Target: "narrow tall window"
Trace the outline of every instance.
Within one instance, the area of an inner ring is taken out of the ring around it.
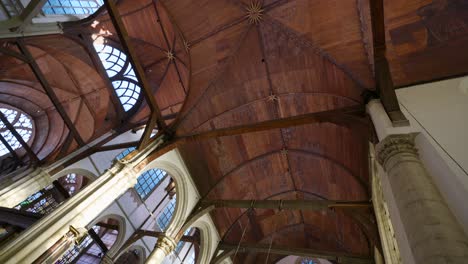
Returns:
[[[103,0],[48,0],[44,5],[42,9],[43,13],[47,15],[90,15],[94,13],[104,4]]]
[[[132,66],[125,54],[116,48],[106,45],[95,44],[94,47],[98,54],[118,97],[125,111],[128,111],[134,107],[140,97],[141,89]]]
[[[33,123],[30,117],[24,113],[16,109],[11,108],[1,107],[0,110],[5,116],[25,142],[27,143],[31,140],[33,132]],[[6,140],[13,150],[18,149],[22,147],[20,143],[8,129],[4,123],[0,121],[0,133]],[[0,157],[10,152],[4,144],[0,142]]]
[[[165,231],[169,225],[170,222],[175,209],[176,201],[176,196],[174,196],[169,202],[159,217],[158,216],[157,222],[161,230]]]

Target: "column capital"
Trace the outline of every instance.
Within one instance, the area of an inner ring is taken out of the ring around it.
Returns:
[[[412,133],[408,134],[400,134],[390,135],[377,144],[376,149],[377,159],[381,165],[385,167],[386,162],[392,157],[398,154],[407,154],[418,155],[418,151],[415,145],[415,138],[417,135],[417,133]]]
[[[157,242],[155,248],[158,249],[162,250],[165,254],[166,256],[168,255],[175,249],[176,245],[176,241],[172,238],[168,236],[163,235],[159,237],[158,236]]]

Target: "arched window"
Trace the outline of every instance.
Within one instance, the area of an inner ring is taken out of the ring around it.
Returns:
[[[118,97],[125,111],[128,111],[134,107],[140,97],[141,89],[132,66],[127,57],[123,52],[118,49],[108,45],[95,44],[94,47],[98,54]]]
[[[170,222],[175,209],[176,203],[176,195],[174,195],[174,196],[169,202],[166,206],[162,213],[159,216],[157,220],[157,222],[161,230],[165,231],[169,225]]]
[[[167,174],[164,170],[158,169],[151,169],[147,171],[146,171],[139,176],[137,180],[137,184],[134,187],[137,192],[140,196],[143,199],[147,198],[156,187],[164,178]]]
[[[5,116],[25,142],[27,143],[32,140],[33,130],[33,123],[31,118],[26,114],[17,109],[4,107],[0,107],[0,110]],[[4,139],[6,140],[13,150],[18,149],[22,147],[20,143],[8,129],[4,123],[0,121],[0,132]],[[7,147],[0,141],[0,156],[2,156],[9,153]]]
[[[104,4],[103,0],[48,0],[44,5],[42,9],[43,13],[47,15],[89,15],[94,13]]]

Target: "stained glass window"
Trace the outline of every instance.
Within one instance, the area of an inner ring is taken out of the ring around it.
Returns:
[[[169,224],[175,209],[176,201],[176,196],[174,196],[169,202],[159,217],[158,216],[157,222],[161,230],[166,230]]]
[[[109,77],[117,95],[125,111],[130,111],[137,102],[140,96],[141,90],[136,76],[132,66],[127,57],[123,52],[118,49],[108,45],[95,44],[94,46]]]
[[[51,212],[60,205],[55,199],[52,193],[53,185],[51,185],[30,196],[18,205],[14,207],[15,209],[30,212],[42,214],[47,214]]]
[[[43,13],[47,15],[63,15],[67,14],[74,15],[89,15],[94,13],[104,4],[103,0],[48,0],[45,4],[42,9]]]
[[[12,124],[16,131],[22,138],[27,144],[31,139],[33,131],[33,124],[31,118],[24,113],[18,110],[10,108],[1,107],[0,110],[5,116],[10,123]],[[13,150],[18,149],[22,147],[20,143],[8,129],[4,123],[0,121],[0,132],[1,134],[11,147]],[[0,141],[0,157],[10,152],[9,151],[6,146]]]
[[[153,169],[146,171],[139,176],[137,180],[137,184],[134,187],[142,199],[145,199],[156,187],[167,174],[166,172],[160,169]]]

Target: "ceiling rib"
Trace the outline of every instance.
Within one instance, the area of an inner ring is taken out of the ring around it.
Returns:
[[[153,95],[151,87],[147,79],[143,68],[132,45],[126,29],[118,10],[115,4],[110,0],[106,0],[105,4],[124,51],[127,55],[134,68],[136,76],[142,86],[144,95],[152,113],[148,120],[145,130],[138,146],[139,150],[143,149],[149,142],[153,130],[156,124],[161,131],[166,131],[167,127],[164,121],[160,110]]]
[[[64,108],[55,92],[51,86],[42,72],[39,66],[34,59],[33,55],[29,51],[22,39],[17,39],[17,44],[20,50],[23,55],[27,59],[29,67],[30,67],[33,73],[43,88],[49,98],[65,123],[71,134],[73,134],[74,138],[81,147],[85,145],[84,141]]]

